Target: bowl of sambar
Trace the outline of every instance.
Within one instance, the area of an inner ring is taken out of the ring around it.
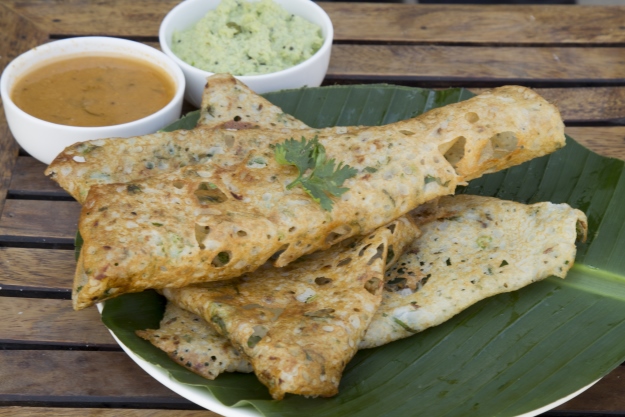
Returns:
[[[66,147],[80,141],[112,137],[129,137],[152,133],[176,120],[180,116],[185,86],[184,76],[178,66],[162,52],[140,43],[116,38],[98,37],[80,37],[51,42],[34,48],[19,56],[6,67],[0,79],[0,90],[9,127],[17,142],[33,157],[48,164]]]

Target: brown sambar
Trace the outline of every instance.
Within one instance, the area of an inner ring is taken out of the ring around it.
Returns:
[[[88,127],[117,125],[140,119],[156,112],[166,106],[175,95],[175,83],[166,72],[155,65],[141,60],[115,55],[78,55],[74,57],[50,61],[27,73],[17,80],[11,92],[11,98],[20,109],[37,118],[58,124]]]

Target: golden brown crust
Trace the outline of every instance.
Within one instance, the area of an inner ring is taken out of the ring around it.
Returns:
[[[307,260],[298,261],[284,268],[265,267],[232,282],[216,283],[164,290],[165,295],[179,305],[203,317],[225,336],[248,357],[258,378],[266,385],[275,399],[281,399],[286,392],[309,396],[331,396],[336,394],[343,369],[356,351],[361,338],[381,300],[384,274],[389,247],[398,254],[415,238],[418,231],[407,218],[401,218],[347,247],[334,247]]]
[[[283,266],[305,254],[328,247],[348,237],[370,232],[402,215],[412,208],[437,196],[452,193],[456,184],[456,175],[436,148],[403,135],[393,142],[393,150],[386,146],[385,135],[373,135],[369,132],[338,140],[336,136],[317,136],[331,158],[337,156],[358,170],[358,174],[343,185],[351,190],[336,200],[331,212],[325,211],[299,187],[289,190],[284,187],[298,176],[295,168],[278,165],[271,148],[260,145],[262,132],[239,131],[235,146],[245,151],[234,155],[216,152],[210,168],[186,167],[174,173],[128,184],[111,184],[92,187],[81,213],[79,229],[84,240],[81,261],[85,277],[77,277],[81,290],[77,292],[76,307],[81,308],[114,295],[151,288],[180,287],[194,283],[228,279],[256,269],[277,252],[283,251],[276,260],[276,266]],[[427,164],[420,164],[418,159],[432,161]],[[377,169],[372,173],[367,171],[368,166]]]
[[[561,148],[565,145],[564,126],[558,110],[555,106],[547,102],[531,89],[518,86],[503,86],[476,96],[470,107],[461,106],[463,109],[450,118],[442,118],[443,107],[426,113],[426,118],[438,123],[442,121],[440,135],[447,130],[468,133],[460,135],[454,143],[448,142],[444,144],[446,156],[465,182],[488,173],[499,171]],[[484,132],[490,132],[486,137],[479,135]],[[452,162],[461,159],[456,163]]]
[[[195,373],[205,378],[213,380],[220,374],[224,372],[241,372],[248,373],[253,371],[249,363],[237,349],[225,338],[217,333],[204,319],[181,308],[172,303],[167,303],[164,316],[160,323],[159,329],[137,330],[136,334],[168,354],[171,359]]]

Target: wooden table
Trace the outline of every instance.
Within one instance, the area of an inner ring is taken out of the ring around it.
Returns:
[[[586,146],[602,154],[625,159],[625,7],[541,6],[473,6],[336,3],[319,3],[330,14],[335,26],[335,44],[325,84],[386,82],[412,86],[433,87],[464,86],[474,90],[514,83],[537,88],[546,98],[558,104],[568,127],[566,131]],[[44,165],[24,153],[14,141],[2,113],[0,125],[0,416],[44,415],[55,416],[216,416],[171,392],[139,369],[119,348],[100,321],[95,307],[75,314],[70,307],[70,287],[75,265],[73,243],[80,205],[43,175]],[[137,40],[156,46],[159,23],[178,0],[116,0],[90,3],[77,0],[2,0],[0,7],[0,62],[3,68],[13,58],[32,47],[51,40],[83,35],[107,35]],[[625,415],[625,367],[621,366],[580,396],[545,414],[551,416],[583,416]]]

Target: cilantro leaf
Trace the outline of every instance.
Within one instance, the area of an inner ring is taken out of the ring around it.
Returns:
[[[344,181],[355,176],[358,171],[354,168],[340,162],[337,167],[334,159],[327,160],[325,147],[319,143],[316,137],[308,142],[303,136],[299,142],[292,138],[274,147],[275,157],[279,164],[295,166],[298,170],[299,174],[295,180],[286,186],[289,190],[299,184],[325,211],[332,211],[333,202],[330,196],[338,197],[349,189],[341,186]],[[309,176],[304,175],[310,170]]]
[[[315,138],[308,143],[304,137],[302,137],[301,141],[297,141],[292,138],[287,140],[283,143],[275,146],[275,154],[277,162],[283,165],[293,165],[297,167],[302,175],[307,169],[314,167],[313,151],[315,147],[319,145],[317,139]]]

